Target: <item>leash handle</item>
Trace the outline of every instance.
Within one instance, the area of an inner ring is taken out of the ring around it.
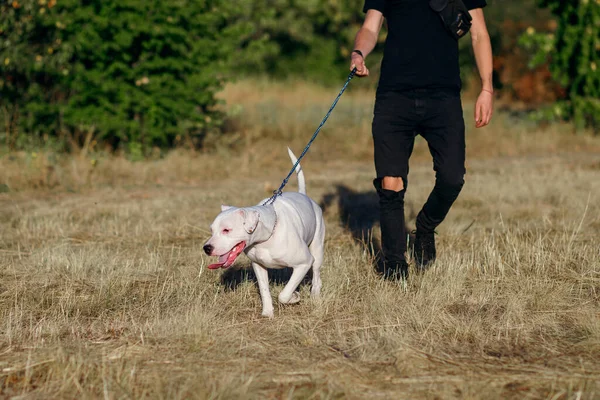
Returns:
[[[283,189],[286,185],[288,183],[289,179],[296,169],[300,162],[307,152],[319,133],[321,129],[324,125],[344,92],[352,79],[356,73],[357,69],[356,67],[351,70],[348,76],[346,81],[341,90],[335,99],[329,110],[318,127],[314,133],[306,146],[290,171],[286,177],[282,182],[278,189],[273,191],[273,195],[262,204],[264,205],[271,204],[275,201],[277,197],[281,195]]]

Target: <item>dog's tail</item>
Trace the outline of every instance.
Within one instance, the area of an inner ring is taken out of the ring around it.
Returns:
[[[298,182],[298,186],[299,186],[298,192],[302,194],[306,194],[305,178],[301,167],[299,163],[294,171],[297,173]],[[288,148],[288,153],[292,162],[292,164],[294,164],[298,161],[297,158],[289,147]]]

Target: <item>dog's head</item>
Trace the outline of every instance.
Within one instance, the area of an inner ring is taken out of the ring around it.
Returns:
[[[210,256],[219,256],[218,262],[208,266],[209,269],[226,268],[232,265],[241,252],[251,243],[251,236],[257,228],[259,221],[259,214],[256,210],[226,206],[221,206],[221,212],[215,219],[210,227],[212,235],[207,241],[203,248],[206,254]]]

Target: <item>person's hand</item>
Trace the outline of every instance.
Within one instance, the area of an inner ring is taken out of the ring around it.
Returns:
[[[475,124],[476,128],[480,128],[488,125],[492,117],[493,111],[493,93],[487,90],[482,90],[477,100],[475,107]]]
[[[364,77],[369,75],[369,71],[364,62],[364,58],[359,54],[355,52],[352,52],[351,57],[351,61],[350,70],[352,70],[356,67],[357,71],[356,72],[356,76],[360,77]]]

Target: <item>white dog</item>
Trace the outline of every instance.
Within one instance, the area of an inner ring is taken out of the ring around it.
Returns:
[[[312,266],[313,270],[311,296],[319,297],[321,286],[320,270],[323,260],[325,228],[321,208],[306,195],[304,175],[299,164],[296,169],[298,180],[299,192],[286,192],[276,198],[273,204],[262,205],[266,200],[261,201],[257,206],[241,208],[222,206],[222,211],[211,224],[212,235],[203,248],[207,255],[219,257],[218,263],[208,265],[208,269],[229,268],[243,250],[251,261],[257,280],[262,301],[262,316],[273,317],[274,310],[269,288],[267,268],[280,268],[289,267],[293,268],[292,276],[277,298],[284,304],[292,304],[299,301],[300,297],[296,289]],[[288,152],[293,163],[298,160],[288,147]]]

